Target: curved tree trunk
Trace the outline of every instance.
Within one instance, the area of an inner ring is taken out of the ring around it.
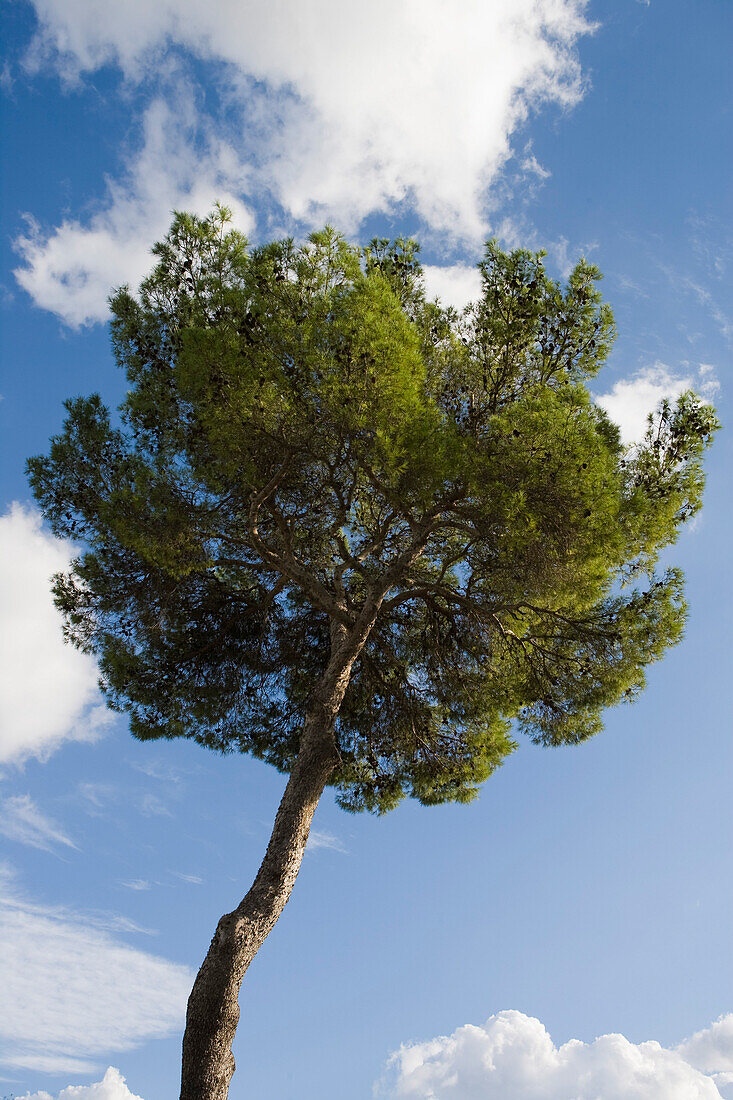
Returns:
[[[277,813],[268,848],[253,885],[237,908],[221,918],[189,998],[183,1044],[180,1100],[226,1100],[235,1063],[231,1048],[239,1017],[238,993],[246,970],[279,917],[289,897],[302,862],[312,819],[323,789],[340,759],[334,737],[334,726],[356,654],[343,648],[333,656],[328,669],[315,691],[302,734],[300,750]]]

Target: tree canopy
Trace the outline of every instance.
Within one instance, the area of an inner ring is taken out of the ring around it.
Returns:
[[[415,242],[375,240],[367,250],[351,246],[332,229],[251,249],[220,207],[205,219],[178,213],[137,296],[124,287],[112,297],[112,346],[130,387],[116,417],[94,396],[67,401],[68,416],[48,455],[28,462],[32,488],[56,534],[82,540],[86,549],[54,586],[70,641],[99,658],[103,688],[111,706],[127,711],[138,739],[188,737],[217,750],[248,752],[290,772],[312,691],[327,667],[335,633],[350,631],[373,610],[334,725],[339,762],[329,779],[345,809],[384,812],[408,794],[427,804],[467,800],[514,747],[515,729],[548,746],[580,742],[599,731],[603,709],[639,693],[645,668],[682,636],[685,607],[679,570],[659,570],[659,555],[701,505],[703,452],[717,425],[713,411],[690,392],[660,407],[640,445],[622,447],[618,430],[592,399],[587,385],[606,360],[615,334],[611,311],[601,300],[598,269],[580,260],[563,288],[546,274],[540,253],[486,246],[480,299],[460,313],[426,297]]]

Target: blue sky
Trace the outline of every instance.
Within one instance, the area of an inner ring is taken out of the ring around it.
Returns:
[[[180,1033],[187,991],[219,915],[237,903],[258,868],[284,782],[272,769],[243,757],[218,758],[188,743],[140,744],[101,706],[91,662],[61,645],[46,578],[70,556],[41,526],[24,479],[24,462],[61,426],[63,398],[96,390],[114,404],[124,391],[108,347],[106,296],[115,284],[138,281],[174,207],[204,212],[222,198],[254,242],[332,222],[356,239],[411,232],[421,239],[429,288],[457,304],[471,296],[483,238],[544,248],[556,276],[583,253],[600,265],[620,336],[594,392],[632,441],[657,399],[694,384],[729,425],[733,253],[731,159],[733,8],[727,0],[516,0],[509,21],[497,0],[300,4],[178,0],[110,6],[99,0],[6,0],[1,9],[6,53],[0,79],[3,134],[0,431],[0,645],[0,1093],[81,1100],[163,1100],[177,1095]],[[709,457],[705,511],[670,554],[686,571],[691,613],[685,641],[652,670],[641,701],[608,714],[605,733],[578,749],[542,750],[523,743],[470,807],[403,807],[382,819],[346,816],[325,797],[294,896],[245,979],[231,1100],[336,1100],[385,1096],[567,1100],[567,1096],[667,1100],[733,1096],[733,877],[731,873],[730,432],[722,431]]]

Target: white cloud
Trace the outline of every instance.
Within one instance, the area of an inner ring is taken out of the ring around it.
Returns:
[[[95,817],[100,816],[110,802],[114,800],[118,792],[114,787],[108,784],[89,782],[82,782],[77,785],[77,796],[83,800],[82,804],[87,815]]]
[[[183,774],[180,769],[162,761],[144,759],[141,761],[132,761],[130,765],[133,769],[151,778],[160,780],[168,786],[173,785],[177,785],[182,782]]]
[[[135,287],[151,266],[150,247],[167,232],[173,209],[184,209],[201,215],[208,213],[217,199],[230,206],[235,214],[238,228],[249,229],[251,218],[232,192],[232,187],[243,186],[244,171],[227,145],[210,137],[203,139],[203,147],[197,147],[195,117],[190,99],[182,94],[174,104],[156,99],[145,112],[143,146],[130,163],[124,179],[109,183],[106,204],[86,222],[68,219],[51,232],[45,232],[30,218],[27,232],[16,240],[15,246],[25,265],[14,272],[21,286],[29,293],[37,305],[58,315],[72,327],[105,320],[109,313],[107,297],[114,288],[128,282]]]
[[[269,2],[265,0],[162,0],[154,5],[141,0],[114,7],[101,0],[34,0],[40,27],[29,61],[33,67],[52,64],[70,81],[109,62],[118,64],[129,81],[155,87],[159,99],[149,111],[143,147],[124,184],[111,184],[105,205],[87,224],[70,220],[51,233],[31,232],[19,243],[26,265],[18,277],[37,302],[75,325],[104,317],[104,294],[125,278],[134,282],[145,267],[146,248],[165,230],[171,205],[193,207],[213,196],[266,194],[281,205],[287,218],[311,224],[331,220],[350,233],[370,213],[390,210],[406,200],[427,226],[451,241],[484,237],[490,190],[512,152],[512,138],[531,111],[551,102],[565,109],[580,99],[583,84],[575,48],[578,38],[592,29],[584,16],[585,0],[465,0],[458,6],[435,0],[374,0],[369,4],[331,0]],[[181,109],[172,107],[170,73],[172,46],[214,63],[228,106],[241,112],[234,156],[230,130],[224,141],[221,118],[195,121],[190,101],[185,125],[176,125]],[[198,124],[208,135],[203,152],[190,138],[190,129]]]
[[[140,813],[144,816],[159,816],[172,817],[173,814],[163,801],[151,792],[145,792],[136,798],[136,802]]]
[[[707,400],[712,401],[721,388],[719,380],[717,378],[715,368],[712,364],[704,363],[699,363],[697,370],[697,388],[701,395]]]
[[[89,1073],[98,1068],[97,1061],[110,1052],[126,1050],[146,1040],[168,1034],[181,1025],[193,976],[187,968],[129,946],[100,927],[97,919],[33,904],[14,892],[6,874],[0,878],[0,1064],[50,1073]]]
[[[328,849],[343,853],[347,851],[343,843],[339,838],[332,834],[327,832],[312,829],[310,832],[307,847],[309,851],[320,849]]]
[[[713,296],[711,291],[688,277],[683,277],[680,281],[682,286],[692,292],[697,298],[701,305],[706,307],[724,339],[730,343],[733,339],[733,319],[726,313]]]
[[[728,1076],[729,1080],[722,1083],[733,1083],[733,1012],[721,1017],[709,1027],[696,1033],[677,1048],[678,1053],[687,1061],[704,1072],[716,1074],[723,1078]]]
[[[437,266],[425,265],[423,269],[427,294],[429,298],[439,298],[442,304],[461,310],[465,305],[481,296],[481,275],[478,267],[460,263],[452,266]]]
[[[541,235],[528,217],[525,212],[515,210],[512,215],[503,216],[494,227],[494,235],[505,249],[525,248],[537,251],[542,250],[548,255],[550,264],[545,266],[553,266],[562,279],[567,279],[581,257],[589,257],[598,247],[598,243],[594,240],[571,243],[566,236],[560,235],[554,240]]]
[[[87,1086],[69,1086],[61,1090],[56,1100],[143,1100],[137,1094],[133,1094],[127,1087],[125,1079],[115,1067],[109,1067],[101,1081]],[[17,1100],[55,1100],[47,1091],[42,1091],[31,1094],[27,1093]]]
[[[560,235],[557,240],[546,243],[545,247],[549,257],[554,263],[559,271],[562,278],[567,280],[581,256],[587,257],[598,245],[592,242],[585,245],[582,249],[574,248],[564,236]]]
[[[540,180],[545,180],[551,177],[551,172],[539,163],[535,155],[528,152],[522,162],[522,168],[526,173],[533,174]]]
[[[653,1041],[634,1044],[618,1033],[601,1036],[588,1044],[575,1039],[557,1047],[540,1021],[516,1011],[505,1011],[489,1018],[484,1026],[465,1025],[450,1035],[403,1047],[392,1056],[378,1094],[390,1097],[418,1097],[422,1100],[529,1100],[650,1100],[720,1100],[721,1094],[714,1080],[687,1060],[682,1048],[670,1050]]]
[[[663,397],[672,401],[684,391],[691,388],[696,389],[702,397],[709,400],[719,387],[713,368],[710,364],[700,364],[697,370],[682,374],[676,373],[660,361],[639,371],[632,377],[615,383],[610,392],[596,397],[596,401],[620,428],[623,442],[628,444],[640,441],[646,430],[648,414],[654,411]]]
[[[374,1096],[394,1098],[416,1097],[422,1100],[535,1100],[647,1100],[720,1100],[728,1095],[725,1087],[733,1083],[733,1074],[726,1070],[733,1065],[733,1014],[729,1014],[671,1051],[652,1041],[633,1044],[619,1034],[605,1035],[588,1044],[573,1039],[557,1048],[540,1021],[516,1011],[505,1011],[491,1017],[482,1028],[467,1024],[450,1035],[403,1047],[391,1057],[382,1080],[374,1087]],[[130,1092],[120,1072],[110,1066],[101,1082],[87,1086],[68,1086],[55,1098],[46,1092],[26,1094],[21,1100],[142,1100]]]
[[[143,926],[124,916],[102,912],[98,914],[93,913],[85,915],[89,924],[109,931],[139,934],[149,936],[159,935],[159,930]]]
[[[19,795],[8,798],[0,804],[0,832],[9,839],[47,851],[54,851],[55,847],[62,846],[77,849],[76,845],[61,829],[57,824],[43,814],[28,795]]]
[[[30,754],[43,758],[64,740],[93,740],[112,716],[100,703],[95,661],[63,642],[61,617],[53,605],[50,589],[51,574],[66,569],[73,554],[72,544],[57,540],[43,530],[39,512],[14,504],[0,520],[0,762],[21,761]]]

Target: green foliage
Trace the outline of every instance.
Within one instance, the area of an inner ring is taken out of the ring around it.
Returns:
[[[354,667],[335,727],[342,761],[332,780],[345,807],[385,812],[408,793],[426,804],[467,800],[513,748],[511,723],[545,745],[580,742],[600,729],[602,709],[639,693],[646,668],[682,635],[685,608],[679,572],[655,573],[660,552],[701,505],[703,452],[718,424],[711,409],[690,393],[660,407],[641,446],[624,450],[616,428],[591,400],[586,385],[606,359],[614,334],[612,313],[600,300],[597,269],[581,260],[564,289],[547,277],[540,254],[486,246],[481,299],[461,314],[425,299],[415,242],[377,240],[361,252],[328,227],[297,248],[290,239],[250,250],[219,207],[207,220],[178,214],[137,297],[124,287],[112,299],[113,350],[130,383],[118,430],[97,396],[67,402],[68,418],[47,455],[29,461],[30,483],[56,534],[82,539],[88,548],[54,589],[72,643],[98,656],[109,705],[127,711],[137,738],[189,736],[214,749],[248,751],[286,771],[293,765],[310,696],[328,661],[334,627],[351,629],[371,599],[379,611]]]

